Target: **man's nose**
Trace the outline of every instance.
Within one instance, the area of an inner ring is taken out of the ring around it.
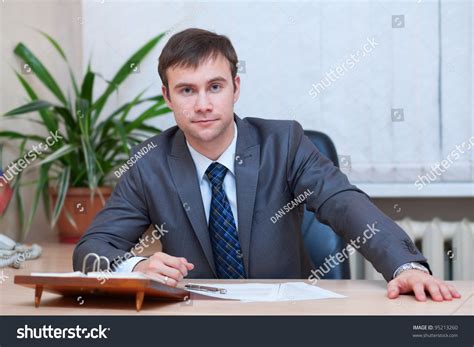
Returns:
[[[195,110],[194,108],[195,113],[205,113],[209,111],[212,111],[213,108],[212,103],[209,97],[206,92],[202,92],[198,94],[195,105]]]

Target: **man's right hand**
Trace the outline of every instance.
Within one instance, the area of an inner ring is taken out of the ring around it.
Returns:
[[[141,272],[153,277],[167,285],[174,287],[185,277],[188,275],[188,271],[193,270],[194,265],[186,260],[186,258],[180,257],[174,257],[162,252],[155,252],[152,256],[145,260],[143,260],[136,264],[133,270],[135,272]]]

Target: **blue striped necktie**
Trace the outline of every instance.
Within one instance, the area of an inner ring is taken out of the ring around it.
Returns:
[[[212,185],[212,197],[210,209],[209,224],[209,229],[210,235],[218,278],[233,279],[245,278],[245,274],[241,250],[234,218],[232,212],[228,199],[222,185],[223,181],[228,169],[217,162],[213,162],[205,172]]]

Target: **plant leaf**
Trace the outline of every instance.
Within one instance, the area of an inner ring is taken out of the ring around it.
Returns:
[[[137,103],[140,100],[141,96],[145,93],[148,88],[146,88],[141,92],[129,103],[128,104],[123,113],[120,119],[121,122],[125,121],[126,118],[130,111]]]
[[[130,153],[131,148],[130,145],[128,143],[127,138],[124,127],[123,126],[120,122],[116,122],[118,123],[115,123],[115,128],[121,140],[122,147],[125,153],[131,154]]]
[[[156,109],[156,105],[151,107],[145,111],[139,116],[125,127],[125,131],[128,133],[142,125],[146,120],[171,112],[171,111],[167,106]]]
[[[100,145],[102,138],[106,138],[106,135],[109,129],[113,128],[113,122],[114,118],[128,108],[133,101],[123,105],[111,114],[103,121],[97,126],[93,140],[96,145]],[[157,96],[148,97],[139,101],[135,102],[135,106],[148,101],[154,101],[158,103],[165,103],[164,98],[160,95],[155,95]]]
[[[85,141],[84,137],[81,137],[82,145],[82,149],[84,156],[87,172],[87,178],[90,190],[91,189],[95,189],[97,186],[97,177],[95,174],[95,157],[94,153],[90,147],[89,143]]]
[[[65,61],[67,61],[66,55],[56,40],[55,40],[48,34],[43,31],[39,30],[37,30],[40,34],[44,36],[53,46],[58,52]]]
[[[76,96],[80,94],[78,88],[77,83],[70,65],[65,54],[63,50],[57,41],[52,38],[51,36],[44,32],[40,30],[37,30],[40,34],[44,36],[53,46],[64,60],[67,63],[70,77]]]
[[[37,184],[36,190],[29,216],[26,228],[29,229],[33,221],[33,219],[37,209],[40,197],[45,190],[46,185],[47,187],[48,181],[48,175],[50,164],[48,165],[43,165],[40,169],[40,174],[38,179]],[[44,206],[45,210],[49,209],[49,204]]]
[[[52,222],[52,226],[56,225],[58,219],[64,204],[65,199],[69,186],[70,175],[71,169],[70,167],[65,167],[59,178],[58,189],[58,197],[54,208]]]
[[[71,114],[70,110],[67,108],[59,106],[54,106],[54,110],[61,115],[64,120],[66,124],[66,128],[68,131],[76,129],[77,125],[76,122]]]
[[[17,207],[18,215],[19,227],[21,235],[25,234],[24,233],[24,219],[25,221],[24,214],[24,206],[18,184],[14,189],[14,194],[16,198]],[[17,178],[19,180],[21,176],[21,172]],[[21,240],[24,237],[20,237]]]
[[[158,43],[165,34],[166,33],[162,33],[149,41],[132,55],[122,66],[115,75],[111,81],[111,83],[106,89],[102,96],[96,101],[92,107],[93,110],[95,110],[92,123],[95,124],[108,98],[112,93],[133,71],[131,67],[132,64],[138,65],[151,51]]]
[[[23,134],[13,131],[0,131],[0,137],[6,137],[10,139],[26,139],[40,141],[44,141],[44,138],[40,136],[36,135],[27,135]]]
[[[67,104],[66,98],[58,85],[54,79],[38,58],[22,43],[20,43],[14,48],[14,53],[18,56],[23,59],[24,62],[28,64],[39,79],[61,102],[63,104],[66,106]]]
[[[64,145],[59,149],[53,152],[45,158],[39,162],[33,165],[33,167],[41,166],[48,163],[55,161],[64,156],[76,150],[76,147],[70,144],[65,144],[67,145]]]
[[[72,226],[77,230],[78,230],[77,224],[76,223],[67,209],[64,209],[64,212],[67,219]]]
[[[85,75],[81,89],[80,97],[85,100],[87,100],[89,104],[92,104],[93,88],[95,74],[93,72],[89,71]]]
[[[41,100],[34,100],[24,105],[9,111],[9,112],[5,113],[4,116],[12,116],[22,114],[39,111],[39,110],[48,109],[54,106],[54,105],[47,101]]]
[[[136,127],[136,130],[140,130],[151,133],[155,134],[159,134],[162,132],[161,129],[145,124],[141,124],[140,126]],[[125,122],[126,126],[127,125],[131,122]]]
[[[42,192],[43,198],[43,203],[45,214],[49,222],[50,220],[51,222],[51,215],[50,210],[51,206],[50,205],[49,186],[48,182],[47,181]]]
[[[23,171],[20,171],[17,176],[15,181],[13,185],[14,194],[15,194],[17,200],[18,222],[20,230],[20,238],[22,241],[24,237],[26,232],[25,230],[24,217],[24,206],[22,198],[20,192],[20,184]],[[20,148],[20,153],[23,153],[27,140],[25,139],[21,141]]]
[[[57,121],[51,113],[46,109],[42,109],[44,110],[39,110],[40,115],[44,123],[49,131],[55,131],[58,127]],[[17,77],[29,96],[30,96],[31,100],[38,100],[38,96],[37,95],[27,81],[16,71],[14,71]]]

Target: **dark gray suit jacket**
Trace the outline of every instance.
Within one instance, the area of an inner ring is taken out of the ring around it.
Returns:
[[[367,225],[376,225],[379,232],[364,244],[359,245],[359,250],[388,281],[397,267],[408,262],[427,262],[405,232],[371,203],[367,195],[349,182],[346,176],[316,149],[297,122],[254,118],[241,119],[235,116],[238,132],[235,169],[238,217],[238,231],[247,278],[307,278],[313,266],[303,244],[300,228],[303,214],[303,204],[293,208],[274,223],[276,213],[301,193],[312,192],[305,201],[308,210],[314,212],[319,221],[328,225],[347,242],[361,236]],[[109,200],[75,248],[73,259],[74,270],[81,270],[83,259],[90,251],[106,257],[112,262],[119,263],[151,224],[165,225],[166,232],[161,239],[164,253],[184,257],[196,267],[189,273],[188,278],[215,278],[216,274],[210,238],[195,167],[181,130],[175,126],[137,146],[135,153],[149,144],[157,145],[134,164],[120,179]]]

